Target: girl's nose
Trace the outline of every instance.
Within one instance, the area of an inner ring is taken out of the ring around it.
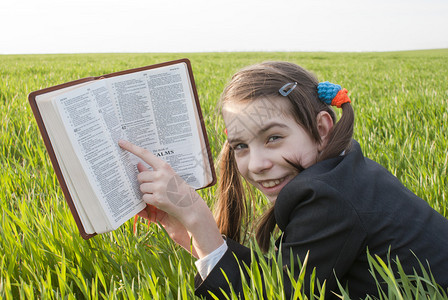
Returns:
[[[255,173],[260,173],[271,168],[273,164],[266,151],[260,150],[256,151],[258,150],[251,149],[250,154],[248,168],[250,172]]]

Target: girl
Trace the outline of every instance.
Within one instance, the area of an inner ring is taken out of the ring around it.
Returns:
[[[319,84],[313,75],[296,65],[284,62],[267,62],[246,68],[234,75],[221,97],[221,107],[228,137],[221,154],[216,222],[204,201],[185,182],[178,188],[191,197],[190,207],[177,207],[166,194],[167,182],[176,175],[168,165],[147,151],[127,142],[120,142],[121,147],[133,153],[153,167],[151,172],[140,164],[138,178],[145,203],[157,208],[157,213],[140,212],[141,216],[162,224],[173,239],[199,259],[196,263],[199,271],[196,282],[196,294],[209,298],[209,290],[219,297],[222,290],[229,292],[228,282],[222,274],[223,270],[236,292],[241,290],[241,277],[237,260],[250,264],[251,251],[240,244],[245,233],[240,231],[246,216],[247,203],[241,177],[258,189],[273,203],[271,207],[262,217],[255,235],[262,250],[268,250],[271,235],[276,226],[283,232],[276,245],[282,252],[283,262],[290,262],[290,254],[303,260],[309,251],[307,271],[314,268],[321,283],[326,280],[327,297],[333,295],[330,291],[338,292],[337,279],[344,286],[348,286],[350,295],[355,298],[377,294],[377,287],[369,271],[367,251],[384,259],[399,257],[407,275],[420,268],[416,256],[421,262],[428,261],[436,281],[444,287],[448,288],[448,220],[436,212],[424,201],[409,191],[393,176],[378,164],[364,157],[358,143],[352,139],[354,115],[347,92],[332,84]],[[338,123],[330,104],[341,107],[343,112]],[[285,292],[288,298],[291,291],[287,288]]]

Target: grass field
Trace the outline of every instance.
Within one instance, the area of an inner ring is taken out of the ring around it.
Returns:
[[[356,116],[355,135],[367,156],[384,165],[408,187],[443,215],[448,218],[448,179],[448,49],[442,50],[381,53],[215,53],[193,54],[91,54],[69,55],[0,55],[1,167],[0,264],[0,298],[7,299],[25,298],[54,299],[131,299],[135,298],[158,299],[193,299],[194,262],[188,254],[172,243],[163,231],[154,226],[139,225],[137,235],[133,235],[130,221],[114,232],[85,241],[80,237],[63,197],[29,106],[26,96],[32,91],[83,77],[99,75],[185,57],[191,60],[213,153],[216,158],[224,138],[223,124],[216,109],[216,103],[224,86],[234,72],[243,66],[267,60],[284,60],[296,63],[315,73],[321,81],[326,80],[341,84],[349,90]],[[200,192],[212,206],[215,188]],[[272,278],[272,295],[280,296],[281,287],[276,287]]]

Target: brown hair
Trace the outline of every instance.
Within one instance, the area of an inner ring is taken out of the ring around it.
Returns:
[[[335,114],[330,106],[319,100],[317,92],[318,81],[314,75],[297,65],[286,62],[265,62],[242,69],[235,74],[221,95],[220,103],[221,107],[229,102],[238,102],[243,101],[247,102],[258,99],[279,96],[279,89],[287,83],[297,82],[297,87],[286,97],[290,102],[293,109],[291,113],[298,124],[302,126],[317,143],[321,142],[316,122],[317,114],[322,111],[328,112],[333,119],[334,125],[329,135],[326,146],[319,155],[317,161],[319,161],[338,156],[342,152],[350,147],[353,133],[354,113],[351,105],[347,103],[342,105],[343,114],[337,124]],[[218,191],[218,200],[215,209],[215,218],[222,234],[240,243],[245,234],[241,229],[243,225],[247,225],[247,217],[248,198],[244,189],[243,182],[238,170],[232,149],[226,140],[221,152],[219,166],[220,173]],[[256,234],[257,241],[262,251],[267,251],[270,244],[270,236],[275,228],[274,205],[260,218]]]

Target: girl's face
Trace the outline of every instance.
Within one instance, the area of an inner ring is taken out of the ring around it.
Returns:
[[[238,170],[244,178],[258,189],[271,201],[275,201],[281,189],[294,177],[299,173],[286,159],[305,168],[315,163],[320,149],[319,144],[313,140],[310,136],[294,119],[291,115],[291,105],[284,97],[260,98],[247,102],[227,102],[223,108],[223,116],[226,126],[229,144],[234,150]]]

